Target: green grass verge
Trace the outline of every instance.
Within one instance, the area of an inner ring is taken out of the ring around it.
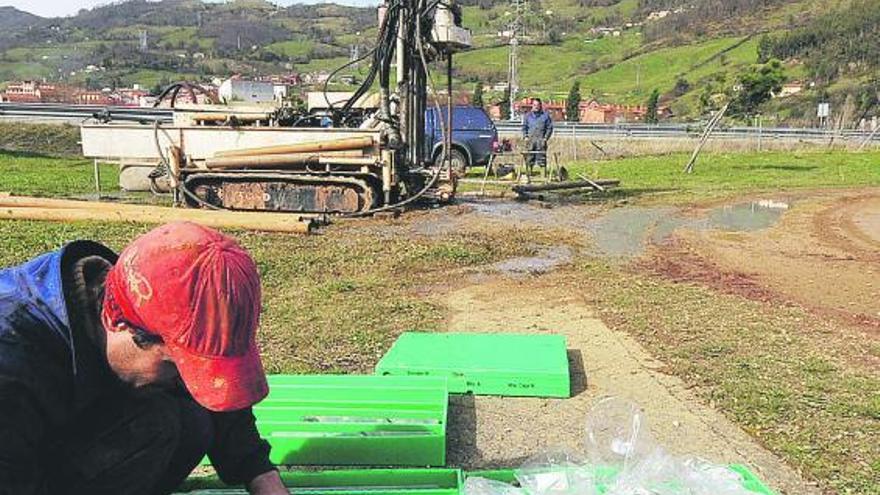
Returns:
[[[35,124],[0,122],[0,151],[14,151],[57,156],[75,156],[81,154],[80,137],[79,128],[73,125]]]
[[[681,172],[691,155],[686,153],[676,153],[665,155],[653,155],[597,161],[581,161],[565,164],[572,180],[578,180],[578,174],[592,178],[619,179],[622,183],[611,195],[651,198],[655,196],[665,202],[677,202],[706,199],[742,193],[801,188],[854,187],[880,185],[880,151],[860,152],[803,150],[789,152],[777,151],[757,153],[703,153],[698,160],[692,175]],[[482,179],[485,168],[480,167],[469,170],[468,179]],[[460,185],[460,190],[471,191],[481,189],[479,184],[469,183]],[[486,185],[487,190],[509,190],[511,186]]]
[[[94,172],[93,161],[81,158],[54,158],[37,155],[0,151],[0,192],[8,192],[18,195],[59,196],[75,196],[95,193]],[[118,167],[114,165],[101,165],[101,179],[102,191],[118,191]]]
[[[591,305],[597,307],[604,322],[635,337],[650,353],[666,363],[665,371],[683,378],[699,395],[796,468],[821,482],[829,493],[880,494],[880,378],[854,347],[838,324],[819,319],[801,309],[753,301],[688,284],[678,284],[594,262],[583,263],[569,286],[573,293],[587,294]]]
[[[596,162],[580,162],[567,166],[574,176],[579,173],[592,177],[620,179],[622,189],[636,191],[673,191],[687,195],[703,196],[722,195],[726,193],[788,188],[831,187],[843,187],[880,184],[880,152],[855,153],[840,151],[805,151],[801,152],[729,153],[710,153],[701,155],[696,164],[694,173],[685,175],[682,171],[690,156],[686,154],[674,154],[662,156],[648,156]]]

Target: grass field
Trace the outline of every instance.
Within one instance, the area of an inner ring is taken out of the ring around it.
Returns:
[[[806,151],[802,152],[728,153],[703,154],[698,160],[693,174],[683,174],[682,169],[689,159],[689,154],[676,154],[661,156],[652,156],[593,162],[580,162],[569,167],[575,173],[584,173],[592,177],[621,179],[624,188],[645,191],[670,191],[685,195],[699,196],[773,189],[821,187],[841,187],[880,184],[880,169],[876,166],[880,158],[880,152],[853,153],[841,151]]]
[[[72,196],[95,193],[93,161],[81,158],[51,158],[39,155],[0,151],[0,192],[9,192],[20,195],[55,196]],[[117,166],[101,165],[101,182],[103,191],[118,190],[118,171]]]
[[[637,196],[665,202],[686,202],[743,193],[785,189],[869,186],[880,184],[879,151],[857,153],[842,151],[777,151],[741,153],[702,153],[691,175],[681,172],[690,157],[688,152],[593,161],[581,161],[564,164],[573,179],[580,174],[593,178],[613,178],[621,180],[621,186],[612,195]],[[483,178],[484,168],[474,168],[469,173],[469,179]],[[486,189],[509,189],[509,186],[490,186]],[[479,189],[480,185],[468,184],[467,189]]]
[[[81,147],[79,143],[80,135],[79,128],[71,125],[37,124],[27,124],[7,122],[0,122],[0,151],[13,151],[43,155],[58,156],[77,156],[81,154]]]

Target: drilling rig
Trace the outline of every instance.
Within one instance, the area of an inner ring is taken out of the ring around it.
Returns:
[[[398,208],[422,199],[447,201],[454,196],[456,178],[447,158],[434,159],[427,149],[424,120],[429,91],[434,91],[430,67],[445,65],[449,109],[439,114],[448,118],[442,127],[447,149],[451,149],[452,55],[471,46],[471,32],[462,27],[460,6],[449,0],[388,0],[378,8],[379,30],[374,46],[359,58],[336,70],[331,77],[352,64],[370,62],[369,72],[352,96],[343,102],[330,102],[321,115],[282,108],[269,112],[241,113],[222,106],[175,108],[174,124],[114,122],[111,117],[84,123],[81,128],[84,155],[92,158],[156,162],[157,166],[150,179],[167,181],[177,205],[199,208],[253,211],[270,211],[358,216]],[[359,108],[358,102],[378,92],[377,108],[367,113]],[[440,105],[435,93],[432,104]]]

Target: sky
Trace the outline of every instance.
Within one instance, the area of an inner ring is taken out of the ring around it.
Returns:
[[[75,14],[82,8],[89,8],[110,3],[112,2],[108,0],[0,0],[0,6],[12,6],[24,11],[45,17],[52,17],[67,16]],[[377,5],[379,0],[335,0],[335,3],[350,5],[362,6]],[[275,3],[282,5],[290,5],[296,3],[323,3],[323,0],[271,0]]]

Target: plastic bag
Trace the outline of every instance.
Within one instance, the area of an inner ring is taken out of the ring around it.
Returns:
[[[471,477],[466,480],[464,487],[464,495],[527,495],[525,491],[520,488],[515,487],[502,482],[478,477]]]
[[[693,495],[755,495],[750,491],[744,488],[742,477],[737,473],[724,466],[720,466],[700,458],[690,457],[682,460],[682,472],[681,479]]]
[[[563,449],[559,449],[534,456],[524,463],[520,469],[516,470],[515,475],[521,486],[531,495],[567,495],[571,494],[584,495],[596,495],[596,481],[591,471],[587,466],[582,456]]]
[[[589,461],[595,465],[616,466],[626,466],[643,458],[653,450],[653,443],[649,433],[644,413],[639,406],[629,401],[614,397],[601,399],[591,410],[586,420],[586,451]]]
[[[465,486],[465,495],[743,495],[755,495],[743,487],[741,476],[726,467],[693,457],[676,457],[652,442],[643,410],[634,403],[618,398],[607,398],[600,401],[591,409],[586,422],[586,458],[561,448],[529,458],[515,474],[521,488],[486,479],[469,478]]]

